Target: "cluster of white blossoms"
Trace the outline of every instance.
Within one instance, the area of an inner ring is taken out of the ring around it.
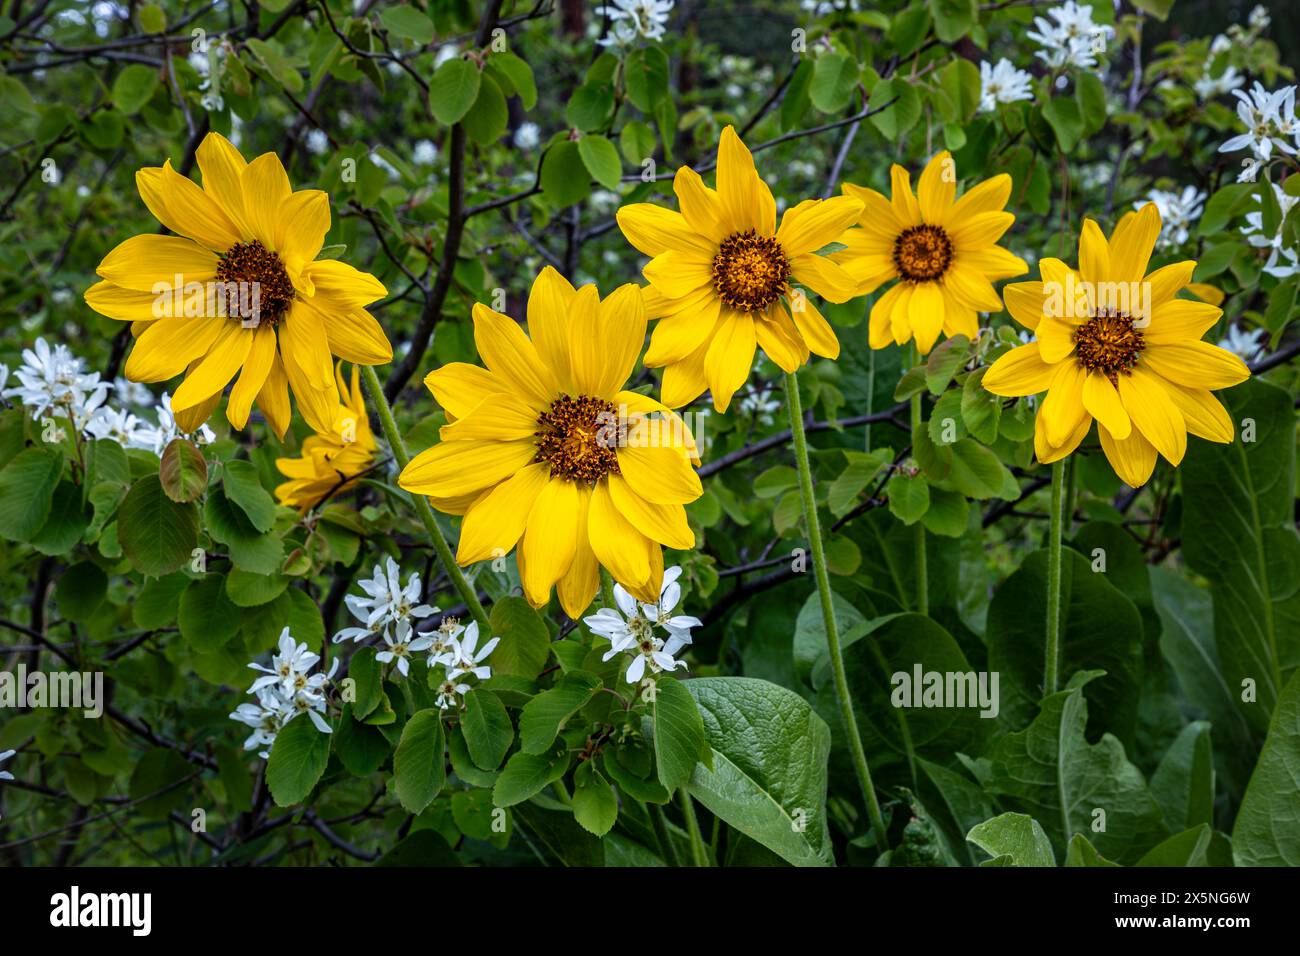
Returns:
[[[382,635],[382,645],[374,658],[381,663],[391,664],[403,677],[408,676],[413,655],[426,653],[429,670],[443,669],[442,678],[435,687],[438,705],[444,709],[459,705],[460,698],[472,687],[463,681],[468,674],[485,681],[491,677],[491,669],[483,663],[500,641],[494,637],[479,648],[480,633],[477,621],[462,627],[455,618],[445,618],[437,630],[421,633],[415,623],[441,612],[438,607],[423,603],[420,574],[413,572],[403,586],[399,566],[390,555],[383,565],[374,565],[372,577],[358,582],[364,594],[345,597],[345,604],[361,625],[343,628],[332,638],[335,643],[348,640],[359,642],[376,635]]]
[[[391,646],[390,632],[405,624],[409,634],[412,620],[424,619],[440,612],[439,608],[423,603],[420,574],[413,572],[404,587],[400,579],[400,569],[393,557],[387,556],[384,565],[374,565],[372,577],[358,582],[364,594],[349,594],[344,603],[352,614],[363,625],[343,628],[333,636],[333,643],[349,640],[358,642],[380,633]],[[406,667],[399,664],[399,668],[405,675]]]
[[[40,337],[32,348],[22,351],[23,364],[12,372],[20,384],[4,390],[11,371],[0,364],[0,394],[27,407],[36,421],[50,414],[66,418],[78,434],[94,439],[109,439],[127,448],[145,449],[160,455],[171,440],[184,434],[179,428],[172,413],[169,394],[164,393],[155,409],[158,424],[154,425],[137,417],[130,407],[142,409],[153,405],[153,395],[144,385],[119,378],[112,383],[102,381],[98,372],[87,373],[82,359],[61,344],[51,347]],[[201,444],[212,443],[216,435],[204,424],[191,438]],[[117,406],[108,404],[110,392]],[[61,433],[55,436],[60,442],[65,436]]]
[[[1202,214],[1207,193],[1192,186],[1187,186],[1180,192],[1153,189],[1149,191],[1145,201],[1134,202],[1134,208],[1139,209],[1148,202],[1155,204],[1160,214],[1162,226],[1156,245],[1162,249],[1181,245],[1187,242],[1191,234],[1191,229]]]
[[[778,398],[774,398],[771,387],[764,386],[751,389],[740,399],[739,410],[742,415],[751,416],[758,425],[767,426],[774,423],[776,413],[782,409],[784,403]]]
[[[1258,249],[1269,249],[1269,255],[1262,269],[1266,273],[1280,279],[1295,275],[1300,269],[1296,249],[1286,247],[1283,227],[1287,217],[1299,199],[1286,193],[1280,185],[1272,182],[1271,186],[1280,212],[1273,230],[1265,229],[1263,210],[1255,210],[1244,215],[1247,225],[1240,230],[1250,244]],[[1258,204],[1260,197],[1256,192],[1252,197]]]
[[[674,6],[673,0],[612,0],[595,9],[595,15],[608,18],[610,27],[607,34],[598,38],[599,45],[607,47],[615,46],[624,47],[633,45],[641,39],[658,40],[664,36],[669,14]]]
[[[1214,64],[1219,56],[1237,45],[1243,46],[1252,42],[1270,26],[1271,18],[1266,8],[1261,5],[1257,5],[1250,11],[1246,27],[1234,24],[1228,28],[1227,34],[1218,34],[1212,40],[1203,74],[1192,86],[1201,100],[1205,101],[1232,92],[1245,84],[1245,77],[1235,66],[1228,64],[1220,73],[1212,73]]]
[[[1094,69],[1097,65],[1097,55],[1105,51],[1108,42],[1114,35],[1114,28],[1108,25],[1094,23],[1092,6],[1078,4],[1071,0],[1046,11],[1048,18],[1034,17],[1035,31],[1030,31],[1027,36],[1042,47],[1035,55],[1052,69]],[[1058,87],[1064,85],[1064,76],[1057,80]]]
[[[614,597],[618,609],[600,608],[595,615],[584,618],[584,622],[593,633],[610,641],[611,647],[602,659],[607,661],[626,651],[634,655],[625,674],[627,683],[639,683],[648,669],[651,675],[686,667],[686,662],[675,658],[692,640],[690,630],[703,624],[697,617],[673,614],[682,596],[681,586],[677,582],[682,568],[675,566],[665,570],[658,605],[641,604],[619,584],[614,585]]]
[[[266,674],[254,681],[247,692],[256,696],[256,703],[242,703],[229,717],[253,729],[243,746],[246,751],[261,748],[258,755],[266,759],[279,731],[298,714],[305,713],[321,733],[333,732],[323,716],[326,712],[326,690],[338,667],[338,658],[334,659],[328,673],[309,674],[321,658],[311,651],[306,643],[299,643],[291,636],[289,627],[285,627],[280,636],[277,653],[273,656],[270,667],[252,662],[248,667]]]
[[[986,61],[980,63],[981,87],[980,110],[986,112],[995,111],[998,105],[1033,99],[1031,87],[1033,77],[1027,72],[1017,68],[1006,58],[1001,58],[996,65],[991,65]]]
[[[1300,130],[1295,113],[1296,86],[1292,85],[1270,92],[1256,80],[1249,91],[1233,90],[1233,95],[1238,98],[1237,115],[1247,131],[1229,139],[1219,147],[1219,152],[1233,152],[1248,148],[1252,155],[1242,163],[1242,171],[1237,178],[1237,182],[1254,182],[1261,167],[1275,156],[1275,152],[1293,156],[1300,150]]]

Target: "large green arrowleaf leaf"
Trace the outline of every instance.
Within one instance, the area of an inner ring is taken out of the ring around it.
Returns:
[[[1210,581],[1214,607],[1214,630],[1223,674],[1248,722],[1259,732],[1265,729],[1286,679],[1300,661],[1300,539],[1293,525],[1295,447],[1295,414],[1289,394],[1261,381],[1251,381],[1224,393],[1222,397],[1240,434],[1226,446],[1203,441],[1192,442],[1180,472],[1184,489],[1183,548],[1187,564]],[[1243,681],[1249,679],[1257,686],[1257,702],[1241,702]]]
[[[1107,857],[1132,862],[1164,835],[1159,810],[1139,770],[1127,760],[1121,742],[1110,734],[1104,734],[1096,745],[1087,743],[1084,734],[1088,709],[1082,686],[1097,676],[1096,671],[1078,674],[1065,690],[1044,698],[1039,715],[1026,730],[1000,738],[991,753],[989,789],[1007,804],[1039,820],[1061,856],[1074,832],[1093,836],[1098,851]],[[1104,820],[1104,829],[1093,829]]]
[[[1092,736],[1108,729],[1123,740],[1132,742],[1143,665],[1141,617],[1133,603],[1109,583],[1106,573],[1094,573],[1091,562],[1071,550],[1062,552],[1062,624],[1059,675],[1063,682],[1080,669],[1104,670],[1106,675],[1088,683],[1084,694],[1093,709]],[[1046,624],[1046,550],[1028,555],[1019,569],[1008,578],[996,592],[989,607],[986,637],[989,648],[989,670],[1000,673],[1001,719],[1008,727],[1023,727],[1030,720],[1043,685],[1043,652]]]
[[[1235,862],[1240,866],[1300,866],[1300,804],[1295,797],[1300,788],[1300,673],[1291,677],[1279,701],[1255,771],[1250,780],[1233,828],[1232,849]]]
[[[697,765],[688,786],[689,793],[723,821],[795,865],[821,866],[833,863],[825,807],[830,730],[798,694],[765,681],[739,677],[695,678],[682,683],[696,698],[704,723],[706,739],[713,749],[712,769],[702,763]]]
[[[1027,815],[1016,813],[1005,813],[973,827],[967,835],[966,839],[988,853],[993,858],[982,864],[988,866],[1051,867],[1056,865],[1056,859],[1050,842],[1038,821]]]

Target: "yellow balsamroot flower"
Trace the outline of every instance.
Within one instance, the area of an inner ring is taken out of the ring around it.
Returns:
[[[124,368],[128,379],[155,383],[185,373],[185,380],[172,394],[172,405],[184,427],[207,420],[230,380],[235,379],[225,414],[232,426],[243,429],[255,400],[277,435],[283,437],[290,420],[289,390],[294,394],[305,419],[318,433],[331,430],[339,403],[332,356],[369,366],[391,361],[392,348],[381,326],[363,307],[387,294],[378,279],[335,259],[316,260],[330,225],[329,197],[320,190],[293,191],[279,157],[267,152],[248,164],[229,141],[211,132],[198,147],[196,158],[203,178],[202,188],[166,165],[141,169],[135,178],[141,197],[153,215],[175,235],[139,235],[126,240],[106,255],[96,271],[103,280],[86,291],[85,302],[102,315],[131,323],[136,342]]]
[[[674,182],[680,213],[647,203],[622,206],[616,221],[631,244],[651,259],[642,272],[651,285],[645,290],[647,313],[657,321],[644,364],[664,368],[662,398],[667,406],[682,407],[710,388],[716,410],[725,411],[732,397],[749,376],[757,346],[786,372],[794,372],[812,353],[836,359],[840,346],[832,329],[803,290],[793,287],[796,281],[836,304],[854,296],[857,285],[838,265],[815,253],[838,237],[857,216],[861,204],[852,199],[807,200],[786,211],[777,229],[775,201],[769,188],[758,175],[751,154],[730,125],[722,131],[718,151],[716,191],[705,186],[700,176],[687,166],[678,169]]]
[[[336,369],[338,391],[344,399],[336,411],[333,427],[327,432],[318,432],[304,441],[299,458],[279,458],[276,462],[277,469],[289,479],[276,487],[275,493],[281,504],[297,508],[304,513],[330,496],[349,490],[374,461],[377,448],[366,413],[357,367],[353,366],[349,388],[342,380],[341,369]]]
[[[1176,296],[1188,286],[1197,263],[1185,260],[1146,272],[1162,222],[1155,204],[1121,218],[1109,242],[1093,219],[1085,220],[1080,238],[1080,269],[1076,271],[1057,258],[1044,258],[1040,263],[1041,281],[1017,283],[1006,288],[1006,305],[1014,319],[1034,332],[1037,339],[998,358],[983,377],[983,387],[1000,396],[1024,396],[1046,391],[1036,418],[1035,447],[1038,459],[1047,464],[1069,455],[1086,436],[1095,417],[1102,449],[1119,477],[1133,488],[1146,483],[1154,468],[1157,452],[1175,466],[1182,461],[1189,433],[1220,443],[1230,442],[1235,434],[1232,421],[1211,390],[1239,384],[1251,373],[1237,355],[1200,340],[1223,313],[1216,305]]]
[[[545,605],[556,582],[562,607],[574,619],[586,609],[599,588],[598,563],[642,601],[657,602],[663,571],[661,545],[688,550],[696,543],[683,506],[702,495],[701,482],[691,466],[695,444],[679,418],[660,402],[624,389],[643,345],[647,323],[640,289],[629,283],[601,302],[594,284],[576,290],[549,266],[535,279],[527,305],[529,337],[515,321],[478,303],[473,310],[475,342],[487,368],[454,362],[430,373],[424,381],[452,421],[441,429],[441,442],[415,457],[398,477],[401,488],[428,496],[439,511],[464,515],[456,559],[462,565],[503,556],[518,544],[517,560],[525,595],[535,607]]]
[[[1003,210],[1013,185],[1010,176],[1001,173],[968,190],[957,200],[955,163],[945,150],[932,158],[921,175],[914,196],[908,171],[898,164],[891,167],[892,199],[868,188],[845,183],[842,191],[864,204],[857,226],[837,239],[846,247],[830,256],[858,282],[858,294],[868,294],[890,280],[898,280],[872,307],[868,331],[870,347],[880,349],[892,343],[903,345],[914,338],[921,355],[928,354],[941,335],[978,335],[978,312],[1001,312],[1003,305],[992,282],[1028,272],[1026,262],[996,244],[1014,221],[1014,215]]]

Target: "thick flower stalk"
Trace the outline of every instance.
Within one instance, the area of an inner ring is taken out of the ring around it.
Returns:
[[[1189,433],[1221,444],[1233,440],[1233,422],[1212,391],[1243,382],[1251,372],[1237,355],[1200,340],[1218,322],[1223,310],[1206,302],[1178,297],[1188,287],[1197,262],[1181,261],[1148,272],[1150,257],[1162,227],[1155,203],[1123,216],[1108,241],[1095,221],[1086,219],[1081,233],[1078,270],[1053,257],[1040,260],[1041,281],[1015,283],[1006,289],[1007,308],[1015,320],[1034,333],[1034,340],[998,358],[982,380],[985,388],[1001,397],[1046,393],[1036,417],[1035,450],[1039,462],[1053,463],[1075,451],[1096,421],[1101,448],[1119,477],[1134,488],[1149,480],[1159,454],[1176,467],[1183,459]]]
[[[349,387],[343,380],[340,368],[337,374],[337,384],[342,399],[332,428],[326,432],[318,432],[304,440],[299,458],[277,458],[276,467],[288,480],[275,487],[275,494],[280,503],[305,512],[333,495],[344,492],[355,486],[358,477],[374,463],[377,448],[366,411],[357,367],[353,366]]]
[[[266,152],[249,164],[223,136],[211,132],[198,147],[196,158],[203,177],[202,188],[172,169],[169,163],[139,170],[136,185],[149,211],[175,235],[134,235],[107,254],[96,270],[102,280],[85,292],[86,303],[104,316],[131,323],[136,340],[125,366],[126,377],[137,382],[162,382],[184,373],[185,379],[171,397],[181,427],[190,432],[209,417],[233,379],[225,416],[234,428],[245,427],[254,401],[278,436],[285,435],[291,415],[291,390],[306,421],[319,433],[333,429],[340,395],[333,372],[334,356],[356,364],[373,365],[391,362],[392,348],[381,326],[364,307],[387,294],[378,279],[334,259],[317,259],[331,223],[328,195],[320,190],[293,191],[278,156]]]
[[[643,344],[647,325],[641,293],[635,285],[625,285],[601,302],[594,285],[576,289],[549,267],[535,279],[528,302],[528,334],[512,319],[478,303],[473,311],[476,346],[487,368],[454,362],[430,373],[424,381],[451,421],[441,429],[441,442],[414,458],[398,478],[403,489],[428,496],[436,509],[463,517],[456,560],[461,566],[503,556],[515,548],[524,594],[536,607],[546,604],[555,585],[566,614],[577,619],[597,594],[600,565],[639,599],[652,604],[659,599],[663,568],[662,546],[687,550],[696,544],[683,507],[703,494],[693,467],[694,441],[679,417],[657,401],[625,388]]]
[[[870,294],[886,283],[895,282],[872,306],[868,332],[872,349],[915,341],[921,355],[927,355],[941,335],[974,337],[978,334],[978,312],[1001,312],[1003,303],[992,283],[1028,272],[1025,261],[996,244],[1016,218],[1004,209],[1013,184],[1010,175],[999,174],[971,188],[957,200],[955,163],[946,151],[933,156],[922,173],[914,195],[908,171],[898,164],[891,167],[892,195],[889,199],[875,190],[845,183],[842,190],[863,204],[857,225],[838,238],[845,248],[830,255],[857,283],[857,294]]]
[[[835,333],[801,286],[836,304],[857,295],[854,279],[818,251],[832,242],[857,218],[862,203],[848,197],[804,201],[784,212],[778,229],[773,194],[758,174],[752,156],[730,125],[723,130],[718,148],[717,189],[707,187],[697,172],[683,165],[673,180],[680,212],[647,203],[626,205],[617,212],[617,222],[630,243],[652,260],[643,269],[647,313],[657,320],[644,364],[664,368],[662,399],[670,408],[684,406],[709,389],[716,410],[724,412],[751,372],[757,347],[786,372],[794,372],[813,354],[835,359],[840,351]]]

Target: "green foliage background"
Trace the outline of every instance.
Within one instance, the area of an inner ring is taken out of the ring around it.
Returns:
[[[341,599],[384,553],[425,576],[431,601],[458,603],[406,498],[383,472],[307,519],[274,504],[275,458],[294,454],[309,431],[298,418],[282,445],[259,420],[202,448],[207,477],[181,502],[163,490],[157,456],[103,442],[52,447],[20,406],[0,410],[0,656],[5,668],[103,670],[112,697],[102,720],[50,709],[0,712],[0,750],[19,748],[1,792],[0,853],[10,863],[649,865],[707,859],[720,864],[1299,865],[1300,543],[1295,530],[1296,278],[1274,279],[1237,231],[1256,200],[1273,216],[1271,182],[1300,185],[1285,158],[1258,184],[1235,184],[1239,157],[1215,152],[1239,128],[1229,97],[1201,103],[1190,88],[1208,62],[1229,63],[1273,89],[1293,79],[1294,19],[1279,6],[1270,35],[1210,57],[1210,38],[1246,9],[1178,0],[1097,3],[1094,17],[1117,28],[1104,75],[1076,71],[1058,88],[1023,37],[1045,3],[889,2],[812,14],[799,3],[679,3],[663,40],[602,50],[595,4],[575,2],[132,1],[96,22],[79,2],[0,3],[0,360],[13,369],[36,337],[66,344],[108,379],[120,371],[130,336],[81,302],[101,257],[125,237],[158,229],[135,192],[134,171],[169,160],[186,175],[208,129],[234,137],[246,155],[277,151],[297,188],[323,188],[332,198],[332,253],[381,277],[391,295],[375,309],[398,353],[381,376],[413,453],[433,443],[444,419],[418,381],[444,362],[475,360],[469,309],[504,289],[507,312],[518,317],[533,277],[546,263],[605,292],[637,277],[642,263],[613,223],[617,205],[665,196],[675,166],[708,164],[724,124],[741,129],[774,193],[792,203],[853,182],[885,190],[891,161],[917,172],[932,152],[948,147],[967,186],[1001,171],[1013,175],[1011,250],[1029,259],[1073,255],[1083,214],[1112,223],[1152,188],[1202,187],[1212,198],[1178,257],[1202,260],[1196,278],[1226,292],[1225,322],[1266,330],[1269,348],[1252,381],[1223,394],[1240,436],[1226,447],[1194,439],[1178,472],[1163,464],[1139,493],[1120,486],[1092,439],[1075,459],[1064,598],[1063,691],[1042,697],[1047,472],[1032,459],[1032,406],[995,402],[979,388],[980,367],[1018,340],[1004,312],[979,344],[956,340],[907,377],[901,350],[866,348],[867,298],[826,309],[844,346],[839,362],[816,361],[803,377],[817,484],[856,716],[889,825],[887,858],[871,834],[834,702],[819,605],[796,555],[806,545],[777,369],[763,362],[748,387],[772,386],[776,412],[740,407],[708,419],[704,496],[689,509],[699,548],[680,555],[689,613],[700,615],[688,681],[662,681],[658,700],[629,717],[603,692],[621,678],[586,629],[514,597],[515,571],[474,570],[502,643],[494,677],[449,726],[436,716],[421,667],[395,684],[363,648],[346,661],[359,697],[335,712],[329,738],[298,718],[282,731],[269,765],[239,749],[243,728],[227,719],[284,625],[318,651],[345,622]],[[900,710],[890,705],[890,674],[924,670],[999,672],[1002,706],[996,721],[969,710]],[[980,113],[978,61],[1006,56],[1035,73],[1034,100]],[[926,527],[930,614],[916,614],[915,522]],[[910,450],[904,401],[919,390],[934,443]],[[216,49],[206,78],[190,62],[197,28]],[[205,574],[184,566],[196,545],[211,555]],[[945,417],[959,423],[955,445],[936,434]]]

